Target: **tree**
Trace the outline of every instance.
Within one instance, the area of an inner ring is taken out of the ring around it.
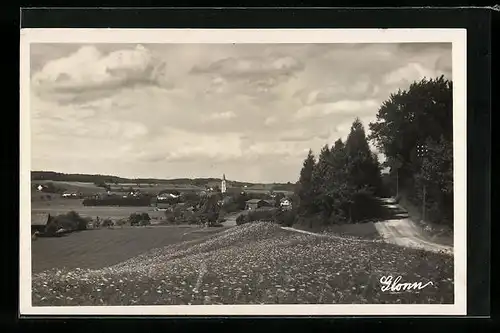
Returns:
[[[277,192],[275,198],[275,207],[280,207],[281,203],[281,200],[286,196],[283,193],[279,192]]]
[[[428,208],[430,219],[443,224],[453,225],[453,147],[452,142],[446,140],[443,135],[438,141],[429,138],[426,143],[428,151],[427,156],[423,159],[421,168],[415,176],[416,181],[415,184],[417,189],[421,189],[424,184],[427,187],[426,206]],[[418,199],[422,199],[418,192]]]
[[[202,206],[200,210],[200,217],[203,223],[210,225],[214,224],[217,220],[219,215],[220,210],[220,206],[218,204],[218,196],[214,195],[210,195],[204,199]]]
[[[371,133],[370,137],[386,156],[389,163],[398,165],[391,165],[398,173],[399,186],[405,197],[418,206],[423,206],[423,189],[425,184],[426,194],[426,209],[429,208],[429,217],[437,222],[443,222],[452,225],[453,211],[453,201],[452,197],[453,179],[453,109],[452,82],[441,77],[429,80],[424,79],[411,85],[407,91],[400,91],[390,95],[389,99],[383,103],[377,114],[377,121],[370,124]],[[428,156],[422,158],[416,155],[416,145],[427,144]]]
[[[332,203],[331,198],[328,194],[328,187],[332,185],[330,182],[332,173],[331,151],[329,146],[325,145],[321,150],[319,156],[318,161],[313,170],[312,177],[312,189],[314,201],[314,207],[326,217],[329,217],[332,211]]]
[[[370,150],[364,127],[357,117],[351,126],[351,130],[346,141],[345,147],[348,159],[349,169],[349,179],[354,187],[360,189],[365,187],[373,191],[377,190],[380,185],[380,169],[376,157]]]
[[[349,176],[348,163],[348,159],[345,145],[340,138],[334,144],[330,152],[331,173],[328,176],[326,181],[328,185],[326,192],[326,194],[330,199],[332,204],[329,223],[343,223],[348,215],[348,210],[353,190],[348,181]]]
[[[299,213],[306,214],[314,212],[314,201],[312,179],[313,172],[316,162],[312,150],[309,150],[308,154],[303,164],[303,167],[300,173],[299,180],[297,184],[296,193],[299,200]]]
[[[406,92],[400,90],[390,95],[389,99],[384,101],[377,114],[377,120],[369,125],[371,133],[370,138],[387,158],[396,158],[400,160],[402,165],[399,171],[399,178],[404,182],[409,179],[413,178],[413,174],[418,170],[418,161],[414,153],[414,148],[418,142],[424,142],[429,138],[438,141],[442,135],[445,141],[453,142],[453,126],[452,122],[453,110],[452,82],[442,76],[438,78],[429,80],[425,78],[419,82],[414,82]]]

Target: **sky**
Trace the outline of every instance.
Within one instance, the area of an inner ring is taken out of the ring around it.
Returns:
[[[223,172],[227,179],[254,182],[297,182],[304,158],[310,148],[317,154],[324,144],[332,145],[338,138],[345,139],[356,116],[360,119],[368,133],[368,124],[376,119],[376,114],[382,102],[399,89],[407,89],[413,81],[443,75],[451,80],[451,44],[419,44],[413,43],[393,44],[71,44],[30,44],[30,93],[32,169],[70,173],[105,174],[133,178],[173,178],[222,177]]]

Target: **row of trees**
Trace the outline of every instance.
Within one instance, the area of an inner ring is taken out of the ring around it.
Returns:
[[[378,110],[376,121],[369,124],[370,136],[366,136],[365,130],[359,119],[355,120],[346,141],[337,140],[332,147],[325,145],[316,159],[311,150],[306,158],[294,193],[299,203],[296,213],[303,217],[315,216],[324,223],[329,224],[333,223],[354,222],[378,216],[382,212],[374,197],[383,195],[388,189],[382,185],[381,168],[387,166],[390,170],[390,182],[385,184],[391,189],[391,194],[402,198],[407,204],[416,206],[419,210],[426,213],[425,219],[452,226],[453,220],[453,125],[452,82],[442,76],[435,79],[424,79],[411,85],[407,91],[400,90],[389,97]],[[369,141],[373,142],[378,149],[387,159],[381,166],[376,156],[369,148]]]
[[[327,144],[322,148],[317,161],[311,150],[305,160],[296,189],[296,197],[298,201],[298,215],[304,217],[315,216],[325,224],[355,222],[368,218],[375,213],[367,208],[367,204],[371,203],[373,196],[379,193],[381,188],[381,182],[380,167],[377,156],[370,150],[364,127],[358,118],[352,124],[350,133],[345,143],[339,138],[331,148]],[[357,209],[361,205],[366,209]]]

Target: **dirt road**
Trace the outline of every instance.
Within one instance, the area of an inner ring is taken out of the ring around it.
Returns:
[[[232,227],[237,225],[236,222],[237,217],[241,215],[245,211],[241,211],[239,212],[229,213],[228,215],[224,217],[227,220],[221,224],[224,226],[227,227]]]
[[[434,243],[429,238],[422,229],[409,219],[407,214],[403,208],[390,199],[383,199],[384,203],[387,209],[394,210],[394,218],[375,223],[376,229],[386,242],[402,246],[422,249],[435,252],[443,252],[451,254],[453,253],[453,247]]]

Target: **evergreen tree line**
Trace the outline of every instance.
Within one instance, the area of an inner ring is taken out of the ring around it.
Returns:
[[[357,118],[353,123],[345,143],[339,138],[332,147],[325,145],[321,150],[317,159],[311,149],[305,159],[295,191],[295,196],[299,206],[295,207],[298,217],[315,217],[324,224],[355,222],[375,218],[383,214],[375,197],[384,195],[387,191],[424,212],[426,220],[453,226],[453,165],[452,82],[442,76],[435,79],[424,79],[411,85],[408,90],[394,93],[379,108],[375,122],[369,124],[370,134],[367,138],[363,124]],[[373,142],[381,153],[385,155],[386,161],[380,165],[376,154],[369,149],[369,141]],[[389,168],[389,181],[382,182],[381,167]]]
[[[379,161],[376,155],[370,149],[363,125],[357,117],[352,125],[351,130],[345,142],[339,139],[330,148],[327,144],[322,148],[317,159],[317,161],[311,149],[303,164],[296,190],[296,198],[298,202],[297,212],[300,217],[316,217],[322,224],[351,223],[368,219],[375,215],[373,208],[378,206],[374,198],[379,192],[381,188],[381,178]]]

